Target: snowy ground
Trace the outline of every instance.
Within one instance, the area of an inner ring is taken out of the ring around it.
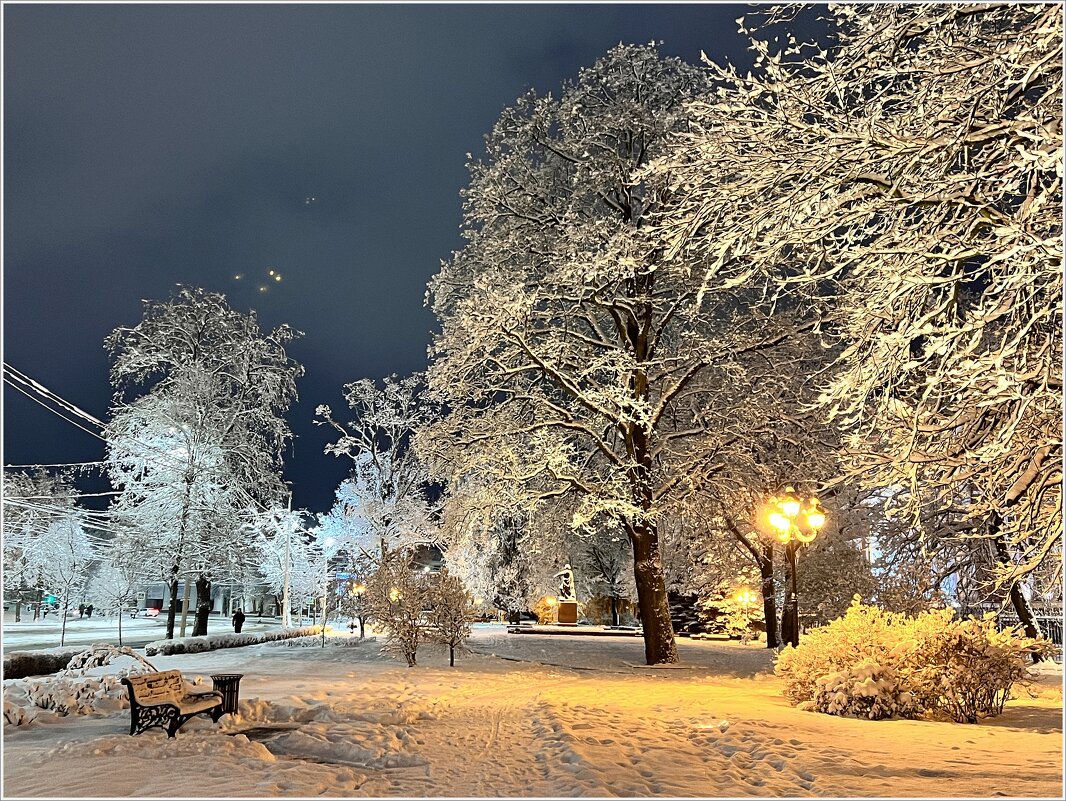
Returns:
[[[377,643],[320,649],[275,644],[152,659],[157,669],[181,668],[187,675],[243,671],[241,715],[216,724],[196,718],[170,742],[158,729],[131,739],[127,734],[128,711],[4,729],[4,797],[169,796],[646,796],[763,797],[768,796],[1059,797],[1062,787],[1062,666],[1050,666],[1033,696],[1011,701],[1004,716],[977,726],[925,721],[860,721],[797,711],[784,702],[766,650],[734,643],[681,641],[684,668],[641,668],[641,640],[504,634],[502,627],[479,626],[473,644],[478,653],[463,657],[454,670],[439,653],[423,653],[414,670],[377,653]]]

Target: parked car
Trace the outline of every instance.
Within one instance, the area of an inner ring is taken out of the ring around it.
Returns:
[[[158,617],[161,611],[159,608],[154,607],[150,607],[146,609],[145,608],[144,613],[145,617],[153,618]]]

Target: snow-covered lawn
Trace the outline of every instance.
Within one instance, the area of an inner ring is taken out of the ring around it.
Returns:
[[[244,673],[240,717],[224,717],[218,727],[205,718],[192,721],[170,742],[160,730],[129,738],[128,711],[88,717],[73,716],[4,731],[4,796],[387,796],[867,796],[1056,797],[1062,789],[1062,667],[1048,667],[1033,696],[1011,701],[1003,717],[975,726],[943,722],[852,720],[793,710],[783,699],[766,650],[723,642],[680,642],[685,668],[640,668],[640,639],[502,634],[501,627],[478,627],[470,654],[449,670],[441,653],[419,653],[421,664],[413,670],[377,653],[378,643],[320,649],[274,644],[152,659],[158,669],[179,668],[189,676],[220,671]]]

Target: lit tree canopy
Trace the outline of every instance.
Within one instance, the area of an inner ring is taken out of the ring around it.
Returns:
[[[691,127],[676,134],[671,152],[648,169],[670,185],[671,205],[657,222],[668,258],[703,264],[697,276],[704,292],[731,285],[765,287],[778,302],[792,296],[805,297],[822,316],[822,329],[842,343],[835,378],[824,386],[819,402],[832,418],[847,428],[850,465],[869,487],[900,487],[905,511],[916,521],[930,505],[953,512],[961,536],[986,537],[1000,553],[999,583],[1010,586],[1061,548],[1061,405],[1062,9],[1059,4],[892,5],[832,7],[839,43],[828,51],[789,42],[780,53],[756,36],[757,72],[748,76],[708,61],[714,92],[688,106]]]

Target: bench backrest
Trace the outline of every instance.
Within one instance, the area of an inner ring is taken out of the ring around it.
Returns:
[[[127,676],[126,681],[137,701],[144,704],[171,698],[182,698],[185,694],[185,685],[180,670],[176,670]]]

